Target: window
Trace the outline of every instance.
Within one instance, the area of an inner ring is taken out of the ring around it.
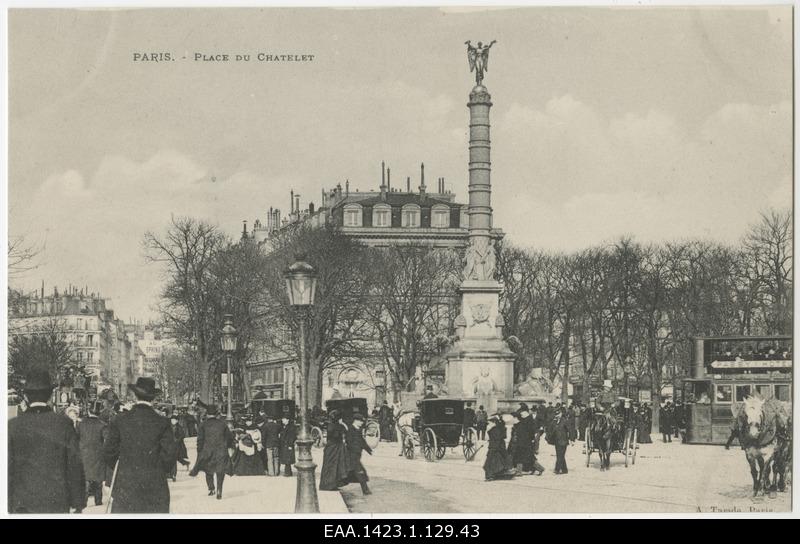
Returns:
[[[77,321],[77,329],[80,330],[83,328],[83,320],[80,318],[78,318]]]
[[[732,385],[715,385],[715,398],[716,402],[721,403],[730,403],[732,399]]]
[[[438,205],[433,207],[432,212],[432,217],[431,226],[435,228],[448,228],[450,225],[450,211],[448,207],[442,205]]]
[[[405,227],[411,228],[420,226],[420,209],[418,205],[414,204],[407,204],[402,209],[402,226]]]
[[[344,209],[344,226],[349,227],[358,227],[362,226],[362,210],[360,205],[347,205]]]
[[[755,386],[755,390],[758,395],[765,399],[769,399],[773,397],[772,385],[768,384],[760,384]]]
[[[774,386],[775,390],[775,398],[780,401],[791,402],[791,385],[779,385],[777,384]]]
[[[391,226],[391,207],[387,205],[376,205],[373,209],[373,227],[387,227]]]
[[[81,362],[83,361],[84,357],[84,353],[82,352],[78,352],[78,361]]]
[[[93,340],[93,336],[94,335],[90,334],[88,335],[87,336],[87,344],[88,346],[92,346],[94,345]]]
[[[87,361],[88,363],[92,363],[93,361],[93,357],[94,353],[92,352],[88,352],[87,355]]]
[[[742,402],[746,397],[751,396],[752,392],[752,385],[736,385],[736,402]]]

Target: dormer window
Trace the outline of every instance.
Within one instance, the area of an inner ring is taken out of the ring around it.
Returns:
[[[373,219],[372,223],[374,227],[387,227],[391,226],[391,207],[384,204],[380,204],[373,207]]]
[[[349,205],[345,206],[344,211],[344,227],[362,227],[362,209],[360,205],[354,204]]]
[[[415,204],[408,204],[402,207],[402,227],[412,228],[420,226],[420,207]]]
[[[442,205],[435,205],[432,209],[431,226],[435,228],[448,228],[450,225],[450,212],[449,207]]]

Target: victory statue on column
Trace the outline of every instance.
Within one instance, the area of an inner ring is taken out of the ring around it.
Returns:
[[[477,47],[471,45],[471,41],[467,40],[465,43],[467,46],[468,59],[471,72],[476,71],[476,83],[478,86],[482,85],[484,74],[488,69],[489,50],[496,41],[497,40],[492,40],[492,42],[485,46],[479,41]]]

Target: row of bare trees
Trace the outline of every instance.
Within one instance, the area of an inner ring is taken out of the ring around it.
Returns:
[[[184,388],[190,383],[208,400],[224,360],[218,344],[223,314],[232,312],[240,336],[234,374],[244,383],[244,364],[257,350],[294,358],[300,351],[299,322],[304,319],[306,364],[296,369],[306,388],[308,405],[319,403],[325,371],[353,363],[378,364],[387,370],[396,393],[410,387],[414,373],[447,347],[459,307],[457,294],[462,257],[458,251],[420,246],[368,248],[331,227],[284,229],[261,247],[251,239],[231,240],[210,224],[189,218],[173,219],[165,235],[146,234],[145,243],[150,259],[165,265],[161,313],[180,345],[191,349],[182,358],[194,363],[182,366]],[[517,354],[515,378],[522,381],[535,366],[567,382],[570,372],[582,376],[587,394],[592,377],[606,377],[625,363],[636,379],[650,378],[656,398],[663,380],[680,373],[689,356],[689,337],[700,334],[789,334],[792,324],[791,212],[769,211],[736,247],[706,241],[642,244],[628,238],[570,254],[525,250],[505,244],[498,251],[497,274],[504,287],[500,308]],[[301,313],[288,305],[283,272],[299,255],[304,255],[319,273],[316,302],[313,307]]]
[[[305,383],[309,405],[320,404],[323,377],[327,371],[350,364],[384,365],[397,392],[408,385],[418,366],[427,364],[446,344],[457,309],[456,288],[459,282],[460,254],[451,250],[435,250],[426,246],[409,246],[384,249],[369,248],[331,228],[300,227],[279,232],[263,248],[247,237],[234,242],[210,224],[190,218],[173,218],[165,234],[146,233],[144,242],[149,260],[163,265],[164,279],[160,311],[164,324],[172,330],[178,346],[188,348],[170,355],[164,366],[165,378],[175,382],[179,391],[187,391],[191,384],[205,401],[210,399],[224,360],[218,346],[223,314],[232,313],[239,336],[239,346],[234,359],[234,375],[240,385],[245,382],[245,362],[259,352],[295,358],[300,351],[299,322],[305,320],[305,365],[297,365],[298,378]],[[288,305],[283,272],[300,255],[305,255],[319,273],[315,305],[302,312]],[[186,367],[187,359],[194,362],[194,372]]]
[[[592,378],[611,378],[608,371],[627,367],[634,378],[651,382],[656,403],[664,381],[683,373],[690,358],[691,336],[731,334],[750,335],[791,334],[792,327],[792,211],[770,211],[762,215],[760,222],[752,226],[740,244],[734,246],[705,241],[691,240],[660,244],[642,244],[625,237],[612,244],[594,247],[570,254],[529,251],[503,246],[498,254],[498,274],[505,287],[501,308],[509,335],[519,338],[515,375],[520,380],[534,367],[542,367],[553,378],[560,377],[566,386],[571,371],[584,377],[583,395],[588,396]]]

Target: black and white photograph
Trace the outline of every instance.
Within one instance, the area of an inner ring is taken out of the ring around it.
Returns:
[[[718,5],[318,6],[142,6],[120,5],[6,6],[6,285],[7,371],[2,376],[8,424],[3,437],[3,517],[242,516],[463,516],[440,536],[421,526],[399,536],[476,538],[480,516],[748,515],[793,516],[793,447],[794,3]]]

